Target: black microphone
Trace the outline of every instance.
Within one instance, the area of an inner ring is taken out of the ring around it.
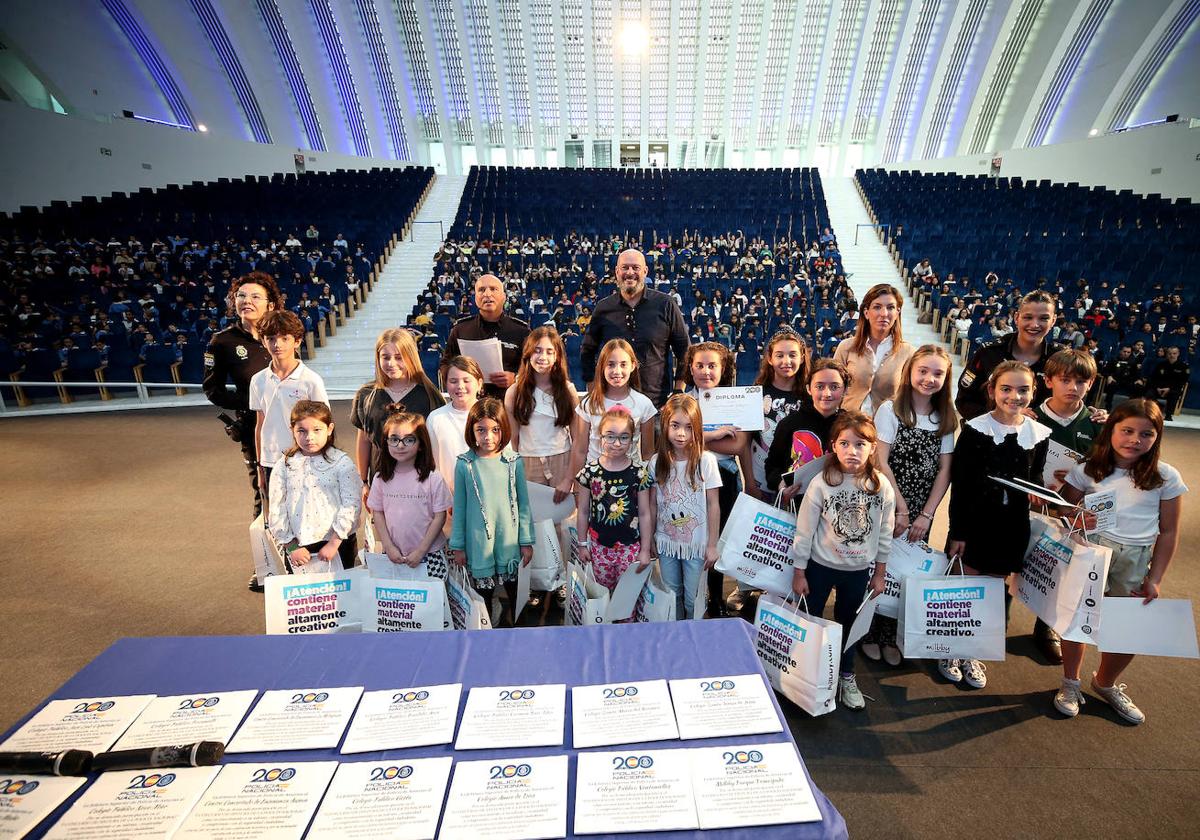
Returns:
[[[223,758],[225,746],[222,742],[212,741],[201,741],[193,744],[164,746],[149,748],[132,749],[99,753],[92,758],[91,769],[98,772],[173,767],[215,766]]]
[[[82,750],[68,749],[57,752],[0,752],[0,772],[16,772],[40,775],[71,776],[82,776],[88,774],[93,756],[91,752]]]

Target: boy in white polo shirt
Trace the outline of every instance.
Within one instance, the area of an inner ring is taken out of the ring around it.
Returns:
[[[294,444],[289,421],[292,409],[300,399],[330,403],[321,377],[301,362],[297,354],[306,331],[298,316],[288,310],[272,310],[263,317],[257,326],[260,339],[271,357],[271,364],[252,377],[249,392],[249,408],[256,412],[255,440],[260,474],[260,487],[269,488],[271,470],[284,459],[284,453]]]

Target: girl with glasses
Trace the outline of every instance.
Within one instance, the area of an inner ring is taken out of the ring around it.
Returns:
[[[382,446],[376,453],[367,505],[373,514],[377,537],[385,554],[394,563],[417,568],[424,564],[428,576],[444,580],[448,571],[443,528],[452,504],[452,497],[441,476],[435,469],[432,443],[423,416],[407,411],[402,404],[394,403],[388,406],[389,413],[382,429]]]
[[[650,545],[654,532],[650,495],[652,479],[645,465],[634,462],[630,455],[636,432],[633,416],[623,406],[605,411],[597,425],[601,446],[600,458],[588,462],[576,475],[577,532],[579,536],[579,557],[585,563],[592,563],[595,580],[613,592],[621,575],[636,560],[640,571],[651,563]]]

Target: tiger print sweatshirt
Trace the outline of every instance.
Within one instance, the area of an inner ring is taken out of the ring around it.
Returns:
[[[850,477],[844,475],[839,485],[829,486],[822,474],[813,478],[803,498],[797,517],[796,532],[790,554],[795,568],[806,569],[811,559],[824,567],[847,571],[856,571],[868,568],[872,563],[885,564],[889,556],[895,517],[895,494],[886,477],[879,473],[880,488],[874,493],[864,490]]]

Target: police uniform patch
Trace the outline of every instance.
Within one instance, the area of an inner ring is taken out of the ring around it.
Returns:
[[[976,374],[972,371],[968,370],[963,372],[962,376],[960,377],[959,386],[961,388],[969,388],[975,380]]]
[[[240,345],[236,347],[236,354],[239,358],[245,360],[248,356],[248,351],[245,346]]]
[[[215,361],[214,357],[212,353],[206,352],[204,355],[204,366],[210,368],[215,366]]]

